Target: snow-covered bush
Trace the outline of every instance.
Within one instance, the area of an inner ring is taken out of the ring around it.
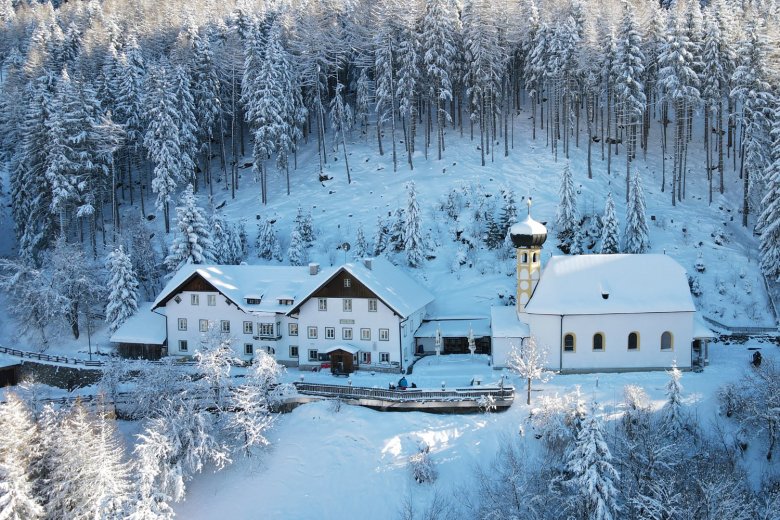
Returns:
[[[693,276],[689,276],[688,281],[689,287],[692,295],[696,297],[700,297],[703,293],[702,289],[701,289],[698,277]]]
[[[585,404],[579,391],[561,396],[541,396],[536,407],[531,412],[530,419],[536,433],[535,437],[542,440],[548,451],[553,455],[562,456],[568,446],[573,440],[578,432],[582,417],[585,415]]]
[[[418,452],[409,458],[409,464],[414,480],[419,483],[431,483],[435,481],[437,477],[437,472],[430,456],[430,446],[423,442],[419,447]]]
[[[631,438],[636,429],[642,425],[647,424],[650,418],[649,414],[650,410],[649,401],[649,397],[643,388],[635,385],[626,385],[624,388],[624,413],[622,421],[624,430],[627,436]]]
[[[477,399],[477,403],[480,409],[484,413],[489,413],[495,411],[496,408],[495,397],[491,395],[482,395]]]
[[[706,267],[703,258],[701,254],[699,254],[694,265],[694,267],[697,272],[702,273],[706,271]]]

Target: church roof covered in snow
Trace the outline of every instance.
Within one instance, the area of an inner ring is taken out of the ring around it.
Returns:
[[[694,312],[695,308],[691,295],[685,271],[682,266],[669,256],[660,254],[649,254],[631,255],[618,254],[614,255],[581,255],[552,257],[542,271],[540,280],[525,309],[528,314],[612,314],[666,312]]]
[[[417,281],[412,278],[403,271],[384,258],[378,257],[358,263],[348,263],[336,268],[331,268],[325,276],[317,280],[316,284],[309,284],[309,290],[301,297],[296,299],[294,308],[289,311],[294,311],[321,287],[343,270],[351,274],[401,317],[406,318],[432,301],[435,297],[429,292]]]
[[[155,345],[163,345],[167,337],[166,322],[165,316],[152,311],[152,302],[143,302],[138,304],[138,309],[137,313],[127,319],[114,333],[109,340],[114,343],[125,343]]]

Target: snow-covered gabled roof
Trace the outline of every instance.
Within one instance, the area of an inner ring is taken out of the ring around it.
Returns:
[[[333,269],[322,271],[315,275],[311,275],[308,267],[248,265],[189,265],[184,266],[174,275],[154,302],[154,308],[163,305],[184,285],[198,275],[244,312],[251,313],[287,313],[291,306],[279,304],[279,299],[289,299],[290,295],[304,294],[312,285],[317,285],[331,273]],[[247,298],[262,300],[257,304],[247,303]]]
[[[331,268],[322,278],[318,278],[316,283],[310,284],[310,288],[301,298],[297,298],[294,307],[288,311],[293,313],[320,288],[338,274],[342,269],[348,272],[365,286],[397,314],[402,318],[406,318],[432,301],[434,297],[422,285],[384,258],[378,257],[371,260],[371,268],[366,267],[363,263],[347,263],[335,269]]]
[[[166,322],[165,316],[152,311],[152,302],[143,302],[139,304],[137,313],[132,316],[125,321],[110,338],[111,343],[125,343],[155,345],[163,345],[167,337]]]
[[[530,337],[530,330],[529,325],[519,320],[515,306],[493,306],[491,309],[491,324],[492,336],[495,338],[525,338]]]
[[[618,254],[614,255],[581,255],[552,257],[544,268],[537,286],[525,308],[528,314],[607,314],[673,312],[694,312],[695,308],[688,284],[686,272],[681,265],[668,255],[656,254],[641,254],[637,255]]]
[[[361,349],[359,347],[352,344],[339,343],[328,347],[328,348],[318,350],[318,352],[324,354],[328,354],[334,352],[338,350],[342,350],[354,355],[358,353]]]

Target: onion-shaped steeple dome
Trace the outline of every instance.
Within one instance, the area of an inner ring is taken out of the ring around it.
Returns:
[[[523,220],[514,224],[510,228],[510,237],[515,248],[526,247],[541,247],[547,239],[547,229],[543,224],[533,219],[530,214],[531,200],[529,197],[527,204],[528,204],[528,216]]]

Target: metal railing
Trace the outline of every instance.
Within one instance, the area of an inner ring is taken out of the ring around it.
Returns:
[[[778,332],[778,327],[767,327],[745,326],[737,326],[727,325],[706,316],[703,316],[704,320],[717,327],[733,334],[743,334],[747,335],[758,334],[769,334]]]
[[[474,401],[487,396],[507,401],[514,399],[514,388],[510,386],[498,387],[481,387],[457,388],[449,390],[423,389],[417,389],[395,390],[365,387],[347,386],[324,384],[297,382],[294,385],[299,394],[327,397],[335,397],[349,399],[375,399],[387,401]]]

